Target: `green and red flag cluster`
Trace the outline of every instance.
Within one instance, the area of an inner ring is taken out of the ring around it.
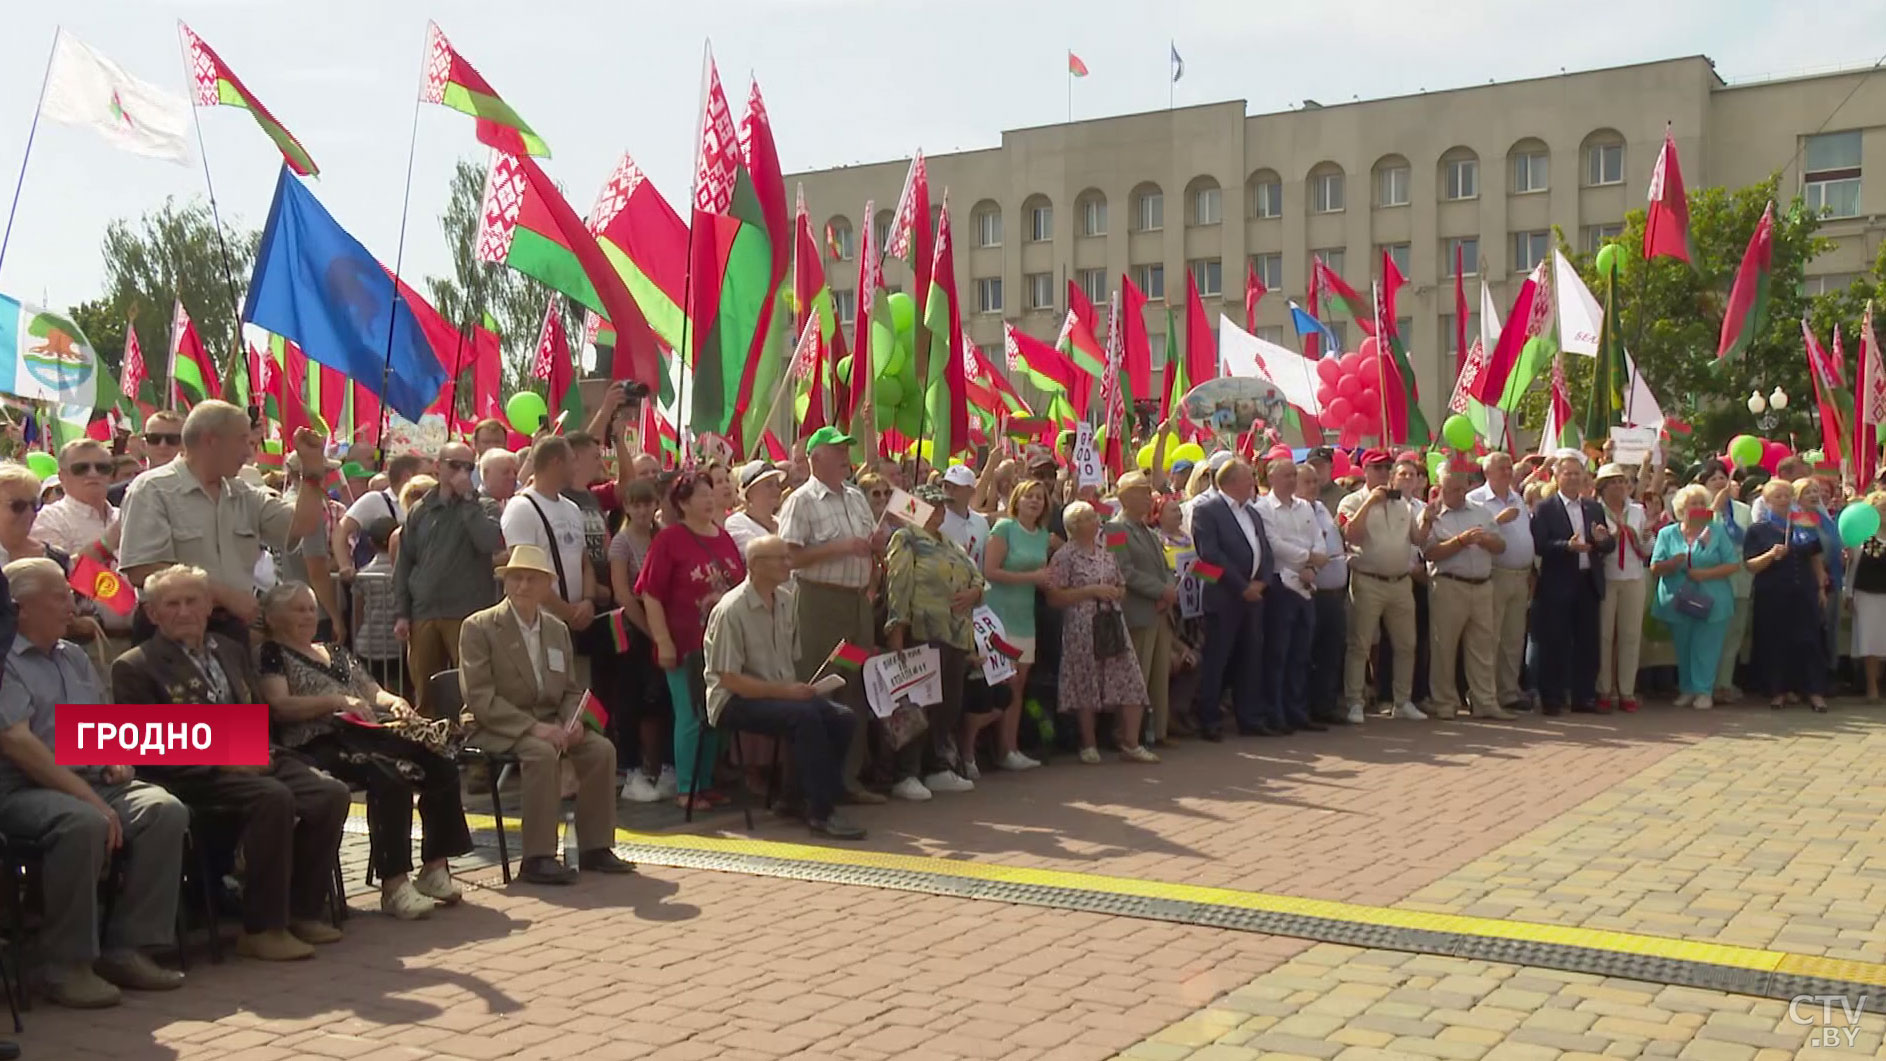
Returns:
[[[580,425],[583,411],[577,376],[556,299],[552,297],[548,302],[532,367],[532,378],[547,382],[546,403],[553,421],[559,430],[570,429]]]
[[[1822,446],[1825,459],[1838,467],[1843,462],[1845,445],[1849,444],[1846,426],[1852,411],[1852,401],[1841,378],[1840,334],[1837,324],[1834,333],[1834,352],[1831,357],[1822,346],[1807,320],[1802,319],[1802,328],[1805,350],[1822,427]]]
[[[924,303],[924,323],[930,338],[927,375],[919,374],[925,389],[925,411],[936,460],[940,462],[966,448],[969,442],[964,363],[960,353],[964,342],[956,284],[949,206],[946,192],[937,224],[935,252],[928,299]]]
[[[318,167],[296,137],[286,129],[210,47],[186,25],[180,22],[179,27],[184,49],[185,66],[191,77],[194,89],[193,102],[198,106],[228,105],[242,108],[250,112],[257,124],[278,148],[289,168],[299,176],[318,176]]]
[[[875,224],[862,225],[852,349],[853,354],[850,378],[845,380],[846,400],[841,404],[839,422],[848,432],[857,423],[861,412],[866,410],[874,373],[870,334],[871,321],[881,312],[888,320],[888,308],[879,306],[878,301],[883,298],[882,265],[875,242]],[[868,218],[875,218],[875,200],[867,200],[864,215]]]
[[[205,399],[221,397],[220,380],[213,361],[205,348],[192,320],[179,299],[174,305],[169,347],[170,385],[175,401],[187,408]]]
[[[477,140],[506,153],[550,157],[549,147],[498,94],[482,76],[453,48],[436,23],[429,23],[426,65],[420,93],[421,102],[443,105],[477,118]]]
[[[1072,429],[1077,418],[1069,396],[1080,389],[1084,378],[1060,350],[1019,330],[1011,323],[1005,323],[1005,357],[1010,371],[1024,376],[1033,386],[1049,395],[1048,405],[1042,414],[1058,429]]]
[[[1316,277],[1316,285],[1323,299],[1333,299],[1342,303],[1359,329],[1367,336],[1376,336],[1378,333],[1370,300],[1346,283],[1341,276],[1327,266],[1319,256],[1313,256],[1313,271]],[[1313,311],[1321,318],[1323,310],[1323,304],[1317,303]]]
[[[688,263],[688,231],[686,223],[647,178],[630,154],[624,153],[601,190],[585,224],[633,298],[656,336],[671,350],[685,351],[688,339],[684,306]],[[591,341],[614,346],[613,328],[605,335],[591,334]]]
[[[1086,418],[1091,400],[1094,384],[1105,372],[1106,352],[1098,338],[1099,324],[1096,308],[1078,284],[1071,280],[1067,283],[1069,312],[1055,345],[1078,373],[1069,393],[1076,417]]]
[[[1122,275],[1123,326],[1122,383],[1134,397],[1151,394],[1151,355],[1149,335],[1145,323],[1144,314],[1147,298],[1128,276]]]
[[[1753,343],[1766,322],[1772,269],[1774,205],[1770,200],[1756,226],[1735,277],[1725,310],[1719,341],[1718,362],[1741,357]]]

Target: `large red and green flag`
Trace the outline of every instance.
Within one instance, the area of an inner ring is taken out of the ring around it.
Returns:
[[[976,412],[986,421],[993,421],[1032,416],[1031,409],[1010,382],[980,348],[966,341],[963,353],[965,358],[964,370],[970,399]]]
[[[1410,359],[1396,327],[1386,286],[1379,284],[1375,288],[1377,353],[1384,416],[1382,421],[1384,431],[1395,444],[1427,445],[1433,438],[1420,406],[1418,387]]]
[[[1174,407],[1193,388],[1218,376],[1217,341],[1205,311],[1195,279],[1188,271],[1187,284],[1184,359],[1181,366],[1168,366],[1168,372],[1177,367],[1183,370],[1182,389],[1168,388],[1168,394]]]
[[[1520,287],[1494,349],[1488,353],[1485,367],[1469,391],[1469,396],[1486,405],[1502,405],[1509,380],[1518,377],[1522,384],[1531,382],[1531,373],[1519,371],[1522,356],[1531,340],[1545,334],[1551,319],[1551,300],[1546,277],[1547,262],[1542,260]]]
[[[841,407],[840,424],[849,432],[861,413],[866,407],[874,377],[871,322],[878,314],[877,300],[882,294],[882,263],[875,244],[875,223],[862,225],[852,347],[853,352],[850,376],[846,382],[846,401]],[[867,200],[864,217],[874,218],[875,200]]]
[[[1847,438],[1845,426],[1851,411],[1851,400],[1840,378],[1836,360],[1822,346],[1805,317],[1801,323],[1805,350],[1822,428],[1822,446],[1825,458],[1837,467],[1844,461],[1843,453]],[[1837,327],[1834,340],[1838,343]]]
[[[769,414],[760,400],[772,392],[786,369],[791,330],[790,290],[786,288],[793,252],[790,218],[781,168],[768,114],[756,79],[751,81],[747,111],[740,127],[740,180],[735,189],[733,212],[765,243],[770,263],[764,275],[741,275],[734,305],[742,305],[747,291],[757,288],[762,300],[757,305],[736,402],[731,441],[739,448],[744,440],[758,439],[769,427],[761,421]]]
[[[175,402],[187,408],[205,399],[222,397],[220,382],[213,360],[208,353],[193,322],[179,299],[174,304],[169,346],[170,392]]]
[[[1106,343],[1106,365],[1101,378],[1100,397],[1106,434],[1103,446],[1103,461],[1115,479],[1124,473],[1124,446],[1121,436],[1125,429],[1124,402],[1122,388],[1124,352],[1123,297],[1117,292],[1109,301],[1108,336]]]
[[[1672,256],[1687,262],[1694,262],[1690,241],[1688,204],[1671,128],[1667,123],[1665,139],[1656,160],[1650,180],[1644,233],[1643,255],[1646,260],[1662,255]]]
[[[765,420],[770,422],[772,414],[790,386],[794,393],[794,411],[798,426],[796,437],[805,438],[826,424],[825,404],[822,393],[825,344],[823,338],[823,326],[817,314],[812,314],[805,321],[791,357],[787,376],[778,381],[769,400]],[[763,435],[771,433],[769,428]]]
[[[573,430],[581,425],[583,410],[576,373],[556,299],[552,297],[548,302],[532,367],[532,378],[546,382],[546,401],[552,421],[562,430]]]
[[[963,360],[960,353],[964,343],[956,285],[948,199],[946,191],[937,224],[937,236],[929,296],[925,302],[925,324],[931,339],[925,384],[925,416],[929,423],[935,463],[940,464],[969,445],[967,391]]]
[[[1719,341],[1718,362],[1741,357],[1753,343],[1766,322],[1772,267],[1774,204],[1770,200],[1757,224],[1736,274],[1725,311]]]
[[[1563,354],[1556,354],[1552,361],[1550,371],[1550,393],[1538,448],[1548,453],[1555,449],[1574,447],[1578,444],[1578,434],[1572,423],[1573,411],[1563,366]]]
[[[1010,372],[1019,373],[1035,387],[1049,396],[1044,415],[1060,429],[1072,428],[1077,418],[1069,398],[1070,393],[1085,379],[1060,350],[1019,330],[1011,323],[1005,323],[1005,356]]]
[[[1105,350],[1099,339],[1099,321],[1095,307],[1077,282],[1070,280],[1068,284],[1069,315],[1055,344],[1086,379],[1076,387],[1073,397],[1078,416],[1086,416],[1092,386],[1105,370]]]
[[[1886,359],[1882,357],[1874,332],[1873,304],[1870,299],[1866,306],[1859,339],[1860,347],[1856,376],[1858,390],[1853,451],[1856,472],[1854,482],[1869,488],[1873,481],[1881,443],[1886,440]]]
[[[482,76],[453,48],[436,23],[429,23],[426,65],[420,93],[420,102],[440,104],[477,118],[476,134],[479,141],[506,153],[550,157],[549,147],[498,94]]]
[[[1151,349],[1144,314],[1147,298],[1131,280],[1129,276],[1122,275],[1122,321],[1124,333],[1122,373],[1128,392],[1136,398],[1151,396]]]
[[[806,396],[807,412],[800,419],[801,436],[810,432],[815,418],[822,427],[833,418],[838,405],[834,402],[828,408],[824,400],[828,375],[834,384],[843,385],[836,377],[836,365],[845,357],[843,332],[837,319],[819,248],[814,236],[802,184],[798,190],[795,208],[792,299],[798,325],[801,329],[814,317],[818,318],[821,353],[810,374],[798,375],[801,393]]]
[[[190,73],[194,88],[194,102],[198,107],[224,105],[239,107],[249,111],[257,124],[278,148],[289,168],[299,176],[318,176],[318,167],[296,137],[286,129],[210,47],[186,25],[180,22],[179,27],[183,45],[186,70]]]
[[[683,303],[687,295],[688,225],[647,178],[632,157],[625,152],[601,190],[586,223],[658,338],[671,350],[685,350],[688,338]],[[614,346],[613,328],[605,335],[591,334],[591,341]]]
[[[913,158],[891,222],[884,255],[904,261],[914,279],[911,285],[919,326],[925,319],[925,304],[930,286],[934,249],[934,235],[930,218],[930,193],[924,157],[920,149]]]
[[[1328,267],[1319,256],[1312,256],[1312,269],[1316,279],[1316,285],[1324,299],[1334,299],[1342,304],[1358,327],[1367,336],[1377,335],[1374,310],[1369,299],[1362,295],[1344,281],[1342,277]],[[1323,304],[1316,304],[1313,309],[1321,318],[1324,308]]]

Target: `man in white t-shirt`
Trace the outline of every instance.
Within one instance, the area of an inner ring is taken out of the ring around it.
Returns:
[[[569,484],[574,462],[570,444],[558,435],[538,441],[532,452],[533,477],[529,486],[518,491],[506,504],[499,524],[507,547],[529,544],[542,548],[553,560],[555,592],[543,605],[577,632],[586,630],[595,617],[593,604],[595,572],[590,565],[585,550],[586,521],[580,508],[561,494]]]
[[[990,535],[990,524],[983,514],[972,511],[969,506],[977,485],[977,476],[968,466],[959,464],[949,468],[943,476],[943,486],[948,499],[940,531],[945,537],[957,544],[980,566],[984,547]]]
[[[355,540],[365,543],[365,529],[378,520],[389,517],[403,523],[405,515],[398,501],[399,493],[410,479],[422,469],[422,458],[416,454],[402,454],[389,461],[386,468],[388,486],[381,490],[370,490],[360,494],[333,528],[331,540],[332,555],[338,561],[340,577],[351,580],[361,555],[371,560],[372,549],[355,549]]]

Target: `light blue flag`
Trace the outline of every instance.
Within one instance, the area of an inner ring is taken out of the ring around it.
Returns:
[[[1325,324],[1303,309],[1293,300],[1288,303],[1291,311],[1295,331],[1299,337],[1317,335],[1327,344],[1323,349],[1327,352],[1332,353],[1341,352],[1341,342],[1332,330]]]

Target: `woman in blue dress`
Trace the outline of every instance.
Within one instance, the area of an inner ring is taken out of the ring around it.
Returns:
[[[1762,495],[1768,511],[1745,532],[1744,555],[1753,576],[1751,606],[1753,624],[1752,659],[1757,685],[1766,691],[1772,709],[1780,710],[1788,693],[1805,697],[1814,711],[1824,712],[1828,669],[1824,618],[1828,594],[1826,570],[1817,514],[1796,507],[1793,486],[1784,480],[1773,480],[1764,486]]]

